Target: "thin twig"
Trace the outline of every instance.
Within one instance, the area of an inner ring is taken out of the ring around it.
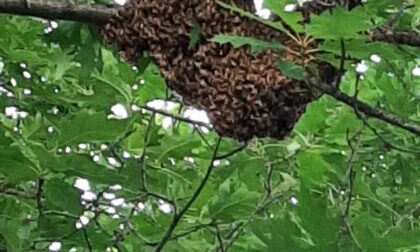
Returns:
[[[411,150],[405,149],[402,148],[392,144],[389,142],[384,138],[379,133],[375,128],[371,126],[367,119],[360,111],[357,102],[354,103],[354,108],[353,108],[356,115],[376,136],[384,143],[389,147],[402,152],[412,153],[416,154],[420,152]],[[358,73],[356,76],[355,88],[354,101],[357,101],[360,90],[360,79],[361,77]]]
[[[354,241],[356,246],[362,251],[364,251],[363,248],[358,240],[355,235],[351,227],[349,222],[346,219],[345,221],[345,227],[350,236],[353,240]]]
[[[87,232],[86,228],[83,229],[83,234],[87,247],[89,252],[92,252],[93,250],[92,245]]]
[[[44,212],[45,215],[53,215],[60,216],[68,218],[77,219],[79,219],[79,216],[74,215],[69,213],[61,212],[53,210],[49,210]]]
[[[267,178],[264,186],[265,188],[265,195],[259,203],[256,208],[246,220],[236,225],[226,237],[226,241],[223,246],[224,246],[222,251],[222,246],[220,246],[215,250],[219,252],[227,251],[234,243],[240,236],[246,227],[251,221],[255,215],[260,213],[266,209],[270,205],[278,200],[282,196],[280,195],[273,196],[272,192],[273,192],[272,187],[273,165],[270,160],[266,160],[267,166]]]
[[[338,89],[340,85],[342,78],[345,72],[345,66],[346,52],[345,43],[343,39],[340,40],[341,50],[340,65],[336,79],[334,85],[335,88]]]
[[[194,129],[206,145],[208,147],[212,150],[213,150],[213,145],[212,147],[208,141],[199,127],[196,126],[198,125],[194,125]]]
[[[37,206],[38,211],[40,215],[43,215],[43,203],[42,205],[43,197],[43,188],[45,180],[42,177],[38,179],[37,186],[36,198]]]
[[[152,112],[166,116],[171,117],[174,119],[187,123],[188,123],[199,126],[204,127],[210,130],[212,129],[211,125],[208,124],[203,122],[193,120],[177,115],[173,114],[163,110],[157,109],[147,106],[138,106],[141,108]]]
[[[216,230],[216,237],[218,241],[220,250],[221,252],[225,252],[224,246],[223,244],[223,240],[221,236],[221,233],[219,229],[218,225],[214,225],[214,226]]]
[[[409,213],[403,215],[398,218],[398,219],[393,226],[391,226],[381,234],[381,237],[383,237],[387,235],[391,231],[396,228],[400,226],[404,220],[409,218],[413,216],[414,213],[420,209],[420,204],[417,204],[414,208],[409,211]]]
[[[140,165],[140,184],[141,188],[143,191],[147,191],[147,182],[146,163],[146,150],[149,143],[149,137],[150,131],[154,121],[155,117],[155,112],[153,112],[148,124],[144,137],[143,145],[143,149],[142,154],[139,161]]]
[[[171,224],[164,236],[157,246],[156,246],[154,251],[157,252],[161,251],[165,245],[170,239],[173,232],[182,218],[183,216],[188,210],[198,197],[206,184],[210,176],[213,169],[213,164],[215,160],[222,138],[220,137],[219,137],[214,150],[212,158],[209,165],[206,173],[199,186],[196,190],[191,198],[178,214],[175,215]]]
[[[390,142],[383,137],[376,128],[374,128],[368,121],[366,117],[361,114],[357,111],[356,114],[357,115],[359,119],[361,119],[364,123],[379,139],[381,141],[385,144],[385,146],[398,151],[408,153],[415,154],[419,154],[420,152],[420,150],[411,150],[400,147]]]
[[[212,223],[208,224],[202,224],[194,226],[193,228],[187,231],[171,236],[171,239],[170,237],[169,241],[176,240],[183,237],[187,236],[191,234],[199,231],[205,228],[207,228],[212,225],[214,224]],[[147,242],[146,245],[151,246],[156,246],[160,243],[158,242]]]
[[[242,144],[242,145],[235,149],[227,153],[217,157],[216,158],[215,160],[220,160],[224,159],[228,157],[230,157],[237,153],[242,151],[243,150],[247,147],[247,144]]]
[[[272,186],[272,177],[274,169],[273,169],[274,167],[272,163],[273,162],[268,161],[267,164],[267,178],[265,183],[266,197],[270,197],[272,192],[273,187]]]
[[[357,142],[355,146],[352,145],[349,135],[349,131],[347,131],[347,138],[348,146],[350,147],[351,151],[350,158],[349,156],[348,163],[348,168],[346,174],[348,178],[348,184],[349,190],[348,197],[346,202],[346,206],[345,210],[343,214],[343,217],[347,217],[349,213],[351,204],[351,198],[352,198],[355,179],[356,172],[354,170],[354,163],[356,159],[357,155],[357,152],[361,142],[361,135],[363,131],[362,127],[360,131],[356,133],[357,135]]]
[[[266,197],[268,196],[264,196],[264,199],[259,203],[257,207],[246,220],[237,224],[226,237],[224,244],[224,250],[227,251],[235,242],[241,235],[244,230],[251,222],[254,216],[260,213],[266,209],[272,204],[278,201],[278,199],[283,195],[275,195],[277,196],[272,196],[269,198]],[[220,247],[219,246],[215,251],[222,252]]]
[[[176,209],[175,207],[176,207],[175,201],[167,198],[166,197],[156,193],[152,192],[145,191],[144,193],[146,197],[150,196],[155,198],[158,199],[159,199],[171,204]],[[176,210],[174,211],[176,212]]]
[[[0,191],[0,196],[3,195],[8,195],[13,196],[20,197],[25,199],[36,200],[36,197],[28,194],[26,192],[18,191],[13,191],[9,189],[5,190],[7,191]]]
[[[401,17],[405,11],[415,7],[415,4],[409,4],[407,5],[402,5],[402,6],[394,16],[388,21],[387,20],[386,26],[388,26],[394,28]]]
[[[357,131],[353,137],[349,137],[349,130],[347,130],[346,135],[348,145],[351,151],[350,155],[348,159],[348,168],[346,173],[346,177],[348,177],[348,186],[349,190],[344,211],[342,215],[343,224],[348,233],[355,243],[358,248],[363,249],[354,234],[350,225],[348,221],[348,217],[350,212],[355,180],[356,176],[356,172],[354,169],[354,165],[356,161],[358,152],[362,141],[362,136],[364,129],[364,123],[361,128]],[[360,79],[361,75],[357,74],[355,84],[355,90],[353,98],[355,100],[357,100],[360,89],[359,90]],[[359,111],[356,103],[353,110]],[[351,141],[355,139],[356,143],[354,146]]]

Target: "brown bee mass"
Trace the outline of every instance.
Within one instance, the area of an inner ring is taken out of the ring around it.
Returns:
[[[246,141],[254,137],[268,137],[282,139],[289,134],[311,100],[310,92],[303,82],[290,79],[283,75],[277,68],[277,60],[284,59],[299,62],[298,56],[285,51],[281,53],[267,50],[254,55],[248,46],[234,48],[229,44],[219,45],[208,40],[218,34],[246,36],[279,43],[292,47],[294,42],[282,33],[223,8],[214,0],[132,0],[122,11],[103,28],[102,34],[106,42],[116,43],[127,60],[134,63],[146,50],[159,66],[163,75],[167,80],[168,86],[182,96],[184,103],[206,111],[216,131],[220,135]],[[191,34],[195,22],[200,25],[200,43],[194,48],[190,47]],[[254,0],[234,0],[235,4],[246,11],[254,12]]]

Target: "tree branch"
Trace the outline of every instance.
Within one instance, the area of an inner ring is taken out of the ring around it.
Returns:
[[[380,28],[376,30],[375,30],[372,36],[372,40],[375,41],[381,41],[389,43],[400,44],[408,45],[411,46],[416,47],[420,47],[420,38],[419,34],[414,31],[396,30],[392,30]]]
[[[154,251],[157,252],[162,251],[162,250],[165,245],[171,238],[172,234],[179,222],[190,207],[196,200],[210,177],[211,173],[213,169],[213,166],[221,141],[222,138],[219,137],[215,147],[211,161],[209,165],[206,173],[199,186],[196,190],[191,198],[178,214],[175,215],[173,220],[170,226],[162,239],[157,246],[156,246]]]
[[[181,116],[170,113],[163,110],[157,109],[147,106],[138,106],[142,109],[144,109],[152,112],[155,113],[170,117],[176,120],[187,123],[192,124],[195,126],[205,127],[206,128],[210,130],[212,130],[212,129],[211,125],[208,124],[200,121],[190,120],[192,119],[185,118]]]
[[[75,21],[95,24],[99,25],[104,23],[117,14],[119,8],[108,8],[103,5],[80,5],[69,3],[65,1],[39,0],[0,0],[0,13],[5,13],[15,15],[29,16],[42,18],[50,20],[62,20]]]
[[[337,100],[353,108],[353,107],[357,106],[359,112],[363,113],[367,116],[376,118],[392,125],[406,130],[416,135],[420,135],[420,125],[410,122],[408,122],[399,117],[392,114],[386,112],[380,109],[375,108],[363,102],[352,97],[329,85],[323,83],[319,83],[319,80],[312,79],[307,82],[311,85],[329,95],[333,97]]]

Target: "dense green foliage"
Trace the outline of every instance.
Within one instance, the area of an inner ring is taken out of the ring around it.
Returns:
[[[168,99],[168,92],[156,66],[145,57],[136,69],[123,62],[111,48],[102,45],[96,29],[83,24],[60,21],[58,27],[35,19],[13,17],[1,15],[0,23],[0,251],[43,251],[61,246],[61,251],[109,251],[113,248],[122,251],[152,251],[164,236],[172,222],[174,210],[181,212],[202,182],[209,167],[214,166],[209,179],[196,199],[177,225],[164,251],[234,251],[420,251],[420,167],[420,140],[418,136],[375,119],[358,117],[356,108],[349,107],[326,95],[311,105],[291,136],[281,142],[268,139],[253,140],[247,148],[218,161],[214,159],[241,147],[239,143],[229,139],[222,139],[218,147],[218,136],[212,131],[139,108],[156,99]],[[324,59],[339,66],[340,39],[345,39],[347,55],[364,60],[368,68],[359,82],[353,63],[349,61],[341,89],[352,96],[357,86],[359,99],[412,122],[420,123],[420,77],[412,75],[413,70],[420,62],[418,49],[379,42],[366,43],[367,35],[361,32],[385,23],[401,8],[403,0],[371,1],[364,7],[351,12],[340,9],[333,14],[315,18],[305,31],[318,38],[326,39]],[[396,26],[414,31],[419,10],[418,6],[401,15]],[[257,51],[264,47],[282,47],[253,39],[218,37],[226,43],[235,39],[237,47],[251,42]],[[175,100],[160,109],[169,108],[169,113],[183,115],[184,108]],[[286,21],[298,29],[299,16],[282,14]],[[283,9],[284,1],[267,1],[274,11]],[[373,53],[383,59],[376,63],[370,60]],[[79,186],[88,180],[89,187]]]

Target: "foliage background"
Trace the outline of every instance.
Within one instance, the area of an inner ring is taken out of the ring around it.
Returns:
[[[181,216],[163,251],[313,251],[420,251],[419,142],[418,136],[374,119],[365,118],[355,109],[339,103],[331,97],[325,96],[311,105],[291,136],[281,142],[268,139],[255,140],[243,150],[234,140],[221,139],[202,124],[194,126],[183,120],[185,108],[177,101],[155,102],[161,107],[149,107],[153,100],[170,100],[165,84],[156,66],[146,58],[135,68],[123,62],[112,49],[101,44],[97,29],[89,25],[63,21],[58,23],[0,15],[0,250],[5,251],[95,251],[154,251],[175,219]],[[368,68],[360,80],[354,64],[348,63],[341,89],[352,96],[357,88],[359,99],[412,122],[419,122],[420,78],[412,73],[420,62],[418,49],[379,42],[366,43],[367,36],[358,33],[371,28],[370,19],[382,25],[400,9],[404,1],[370,1],[364,8],[316,18],[305,31],[316,37],[326,39],[324,59],[334,62],[332,54],[340,54],[339,40],[345,38],[348,55],[364,60]],[[401,14],[396,26],[413,30],[420,10],[417,6]],[[209,169],[213,170],[211,176],[189,209],[185,209]],[[116,114],[123,118],[109,118],[116,103],[126,108]],[[273,7],[281,9],[288,1],[271,1]],[[381,56],[379,64],[370,60],[373,54]],[[179,117],[162,116],[162,110]],[[294,21],[295,16],[285,16],[286,20]]]

